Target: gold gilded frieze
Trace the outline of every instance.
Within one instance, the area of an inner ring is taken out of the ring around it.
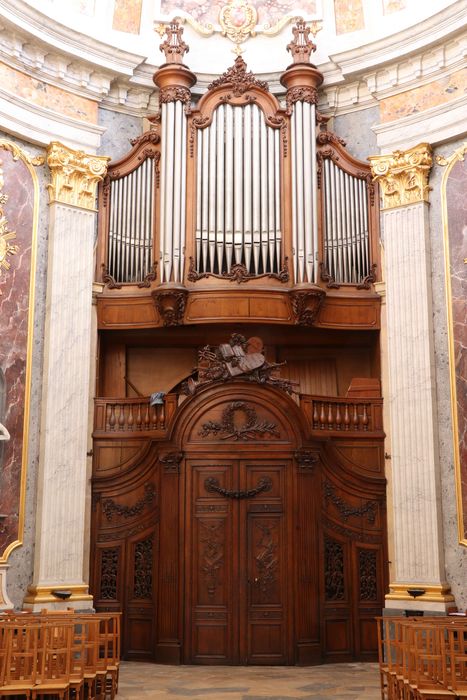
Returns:
[[[433,163],[431,146],[427,143],[423,143],[404,151],[396,150],[391,154],[374,156],[370,156],[370,160],[373,178],[379,182],[381,188],[383,209],[389,209],[424,201],[428,202],[430,188],[428,183],[430,171]]]
[[[48,186],[50,203],[55,202],[73,205],[85,209],[95,211],[95,204],[97,184],[105,176],[109,158],[104,156],[89,155],[81,151],[72,149],[58,142],[52,142],[47,149],[47,163],[50,169],[52,182]]]

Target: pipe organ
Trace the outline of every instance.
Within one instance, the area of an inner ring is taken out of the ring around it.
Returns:
[[[269,91],[268,85],[247,71],[245,62],[239,56],[232,67],[212,83],[194,108],[190,89],[197,78],[181,61],[186,48],[177,23],[170,25],[168,39],[162,46],[168,60],[153,76],[160,91],[161,112],[152,119],[154,128],[135,141],[133,151],[123,160],[110,164],[107,178],[101,190],[101,227],[99,254],[103,281],[115,288],[180,287],[189,292],[233,281],[262,285],[281,283],[286,291],[311,286],[325,291],[346,286],[351,293],[370,288],[377,277],[377,199],[368,164],[353,159],[340,138],[327,129],[327,119],[317,111],[318,91],[323,76],[308,60],[313,47],[305,23],[299,21],[294,31],[295,38],[288,46],[295,60],[280,77],[285,90],[285,109]]]
[[[378,279],[378,191],[367,164],[352,157],[318,109],[318,90],[324,76],[309,62],[313,46],[305,23],[298,20],[289,48],[293,61],[279,78],[284,90],[281,101],[249,70],[241,56],[195,101],[190,91],[197,78],[183,63],[186,50],[180,25],[170,24],[162,48],[167,60],[154,74],[161,109],[124,158],[110,163],[99,193],[99,227],[95,297],[99,333],[93,454],[91,587],[97,611],[122,610],[123,656],[166,663],[297,664],[374,659],[377,648],[375,616],[381,614],[386,583],[384,444],[379,358],[380,298],[373,285]]]

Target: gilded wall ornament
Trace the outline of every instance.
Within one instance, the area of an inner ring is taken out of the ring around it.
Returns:
[[[383,203],[383,209],[388,209],[429,200],[428,197],[430,189],[428,182],[432,161],[432,150],[430,144],[423,143],[404,151],[396,150],[392,154],[375,156],[370,156],[373,178],[380,183]]]
[[[12,242],[16,237],[16,232],[9,230],[9,225],[4,210],[4,206],[8,200],[8,195],[2,192],[4,185],[3,171],[0,166],[0,278],[2,273],[2,269],[8,271],[12,264],[8,261],[9,256],[16,255],[20,250],[19,246],[12,243]]]
[[[68,204],[93,211],[95,210],[95,204],[97,183],[102,180],[106,173],[109,157],[89,155],[81,151],[72,149],[58,142],[52,142],[47,149],[47,163],[51,171],[52,181],[48,186],[50,203],[57,202]]]
[[[219,13],[219,20],[222,30],[222,35],[227,37],[232,41],[237,44],[243,43],[250,36],[255,36],[255,29],[257,22],[257,12],[254,6],[243,0],[229,0],[229,2],[222,7]]]

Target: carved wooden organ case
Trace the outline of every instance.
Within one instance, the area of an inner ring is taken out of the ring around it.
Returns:
[[[285,383],[271,377],[269,365],[258,369],[245,339],[237,333],[229,344],[206,349],[189,397],[182,400],[178,389],[152,404],[147,397],[95,399],[91,580],[97,610],[123,610],[124,655],[163,662],[282,664],[376,658],[376,630],[373,619],[383,605],[386,574],[385,503],[381,392],[352,391],[346,397],[301,395],[292,400]],[[380,301],[372,285],[378,278],[378,194],[367,164],[353,159],[316,109],[321,74],[309,61],[313,47],[306,24],[298,21],[289,48],[294,60],[280,78],[285,90],[284,106],[247,68],[242,58],[210,86],[194,108],[190,89],[197,79],[182,62],[186,47],[178,24],[169,25],[163,48],[167,59],[153,77],[160,90],[160,112],[126,157],[110,164],[99,194],[100,221],[96,278],[105,284],[97,302],[99,329],[128,333],[147,329],[168,334],[173,326],[228,323],[297,326],[301,334],[315,329],[378,330]],[[205,357],[218,357],[221,351],[236,357],[235,372],[207,373]],[[237,371],[240,362],[255,369],[249,374]]]

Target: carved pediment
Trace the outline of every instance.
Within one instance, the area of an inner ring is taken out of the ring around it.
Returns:
[[[267,81],[261,81],[256,78],[251,71],[247,72],[247,65],[240,55],[235,61],[233,66],[208,86],[208,91],[218,87],[228,86],[232,86],[234,96],[241,96],[248,90],[252,88],[259,88],[269,92]]]

